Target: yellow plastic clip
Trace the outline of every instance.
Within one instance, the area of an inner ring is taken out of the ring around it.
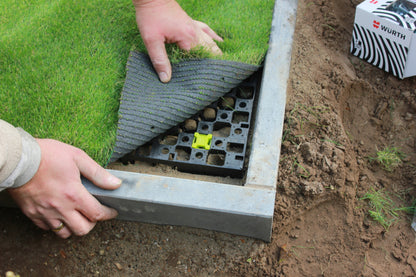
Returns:
[[[197,132],[194,133],[194,138],[192,144],[192,148],[200,149],[204,149],[209,150],[210,148],[211,143],[212,139],[212,134],[200,134]]]

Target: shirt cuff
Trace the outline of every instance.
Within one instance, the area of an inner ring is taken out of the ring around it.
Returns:
[[[21,128],[17,128],[17,129],[21,136],[22,142],[22,148],[21,159],[12,173],[4,182],[3,185],[10,188],[17,188],[29,182],[36,173],[39,167],[41,158],[41,150],[39,145],[35,139]]]

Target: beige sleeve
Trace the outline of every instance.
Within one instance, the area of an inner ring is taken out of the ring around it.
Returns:
[[[21,186],[28,182],[34,175],[37,171],[40,163],[41,153],[39,145],[33,137],[20,128],[16,128],[10,124],[0,119],[0,191],[6,188],[17,187]]]

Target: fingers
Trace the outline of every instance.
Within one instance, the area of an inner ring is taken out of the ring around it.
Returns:
[[[80,184],[73,198],[76,202],[76,208],[69,214],[65,214],[63,215],[67,223],[70,230],[75,234],[79,236],[87,234],[95,225],[97,221],[107,220],[114,218],[118,215],[117,211],[113,209],[100,204],[100,202],[88,192],[86,188]],[[106,189],[117,189],[121,184],[121,180],[112,175],[93,160],[83,151],[79,151],[74,160],[81,174],[91,181],[97,186]]]
[[[70,213],[66,215],[65,221],[66,223],[65,227],[68,227],[73,234],[77,236],[83,236],[87,234],[93,229],[96,224],[95,220],[94,222],[90,221],[81,214],[75,210]],[[60,231],[56,233],[58,234],[62,231]]]
[[[50,230],[56,233],[60,238],[67,238],[73,234],[80,236],[86,235],[88,233],[93,229],[97,221],[111,219],[117,216],[117,211],[108,207],[101,205],[96,198],[94,198],[81,184],[80,186],[81,190],[77,192],[76,200],[77,204],[75,209],[63,210],[60,213],[52,215],[47,215],[41,219],[32,219],[36,225],[45,230]],[[62,226],[61,223],[65,223]]]
[[[46,231],[48,230],[52,230],[54,232],[60,237],[64,239],[70,237],[72,233],[68,227],[60,220],[56,219],[51,219],[47,221],[46,220],[44,221],[40,219],[32,219],[32,220],[37,226]],[[63,223],[63,227],[61,228],[60,229],[61,223]]]
[[[218,46],[214,41],[215,40],[222,42],[224,40],[219,36],[206,24],[202,22],[194,20],[194,22],[199,29],[200,31],[198,37],[198,44],[203,46],[206,50],[210,51],[212,54],[217,55],[222,55],[222,52]]]
[[[194,20],[193,22],[195,30],[195,35],[192,41],[186,40],[178,41],[177,43],[180,48],[188,51],[195,47],[202,46],[206,50],[217,56],[222,54],[222,52],[218,46],[215,42],[214,39],[218,41],[223,41],[223,39],[216,34],[208,25],[202,22]]]
[[[113,209],[100,204],[98,200],[90,194],[84,186],[80,186],[78,189],[74,198],[77,203],[76,210],[80,214],[91,223],[114,218],[118,215],[117,211]],[[117,189],[121,184],[121,180],[112,175],[94,161],[86,154],[82,151],[76,156],[75,162],[82,175],[99,187],[106,189]],[[77,234],[83,231],[74,230],[74,227],[70,228]]]
[[[166,83],[170,81],[171,77],[171,65],[165,48],[165,44],[163,39],[151,39],[153,40],[144,41],[154,68],[158,75],[161,82]]]
[[[211,37],[210,37],[205,33],[204,33],[199,37],[199,41],[198,44],[202,46],[208,51],[217,56],[222,55],[222,52],[215,42],[213,41]]]
[[[99,165],[84,152],[78,149],[79,153],[75,157],[75,162],[78,168],[82,175],[95,184],[95,185],[104,189],[108,189],[112,190],[116,189],[121,185],[122,181],[116,177],[111,174]]]
[[[40,228],[44,230],[49,230],[50,228],[45,222],[39,219],[32,219],[32,220],[35,224],[36,225]]]
[[[200,28],[208,35],[213,39],[220,42],[223,42],[223,39],[218,35],[205,23],[195,20],[194,21],[196,25]]]
[[[70,229],[66,225],[63,221],[56,219],[50,219],[48,225],[49,223],[49,229],[56,233],[56,235],[57,235],[62,238],[65,239],[71,236],[72,233]],[[63,226],[61,229],[60,227],[62,222]]]
[[[82,191],[79,194],[79,205],[77,209],[82,215],[90,221],[93,222],[106,220],[114,218],[118,215],[117,211],[113,209],[103,205],[84,188],[86,187],[82,187]]]
[[[75,209],[64,215],[64,220],[58,219],[48,219],[49,230],[55,232],[55,234],[64,239],[69,237],[73,234],[77,236],[83,236],[89,233],[96,225],[96,221],[93,222],[89,220],[77,211]]]

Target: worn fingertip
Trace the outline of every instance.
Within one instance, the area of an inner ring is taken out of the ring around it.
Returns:
[[[113,209],[112,210],[112,218],[116,218],[119,214],[117,210]]]
[[[115,176],[114,175],[110,175],[110,183],[115,186],[120,186],[123,181]]]
[[[161,82],[165,83],[169,82],[171,78],[170,77],[166,72],[159,72],[158,75]]]
[[[117,188],[121,186],[122,182],[122,180],[117,177],[113,175],[109,175],[108,180],[108,184]]]
[[[106,216],[102,217],[104,218],[99,219],[99,221],[110,220],[115,218],[119,215],[118,211],[113,208],[107,207],[106,205]]]

